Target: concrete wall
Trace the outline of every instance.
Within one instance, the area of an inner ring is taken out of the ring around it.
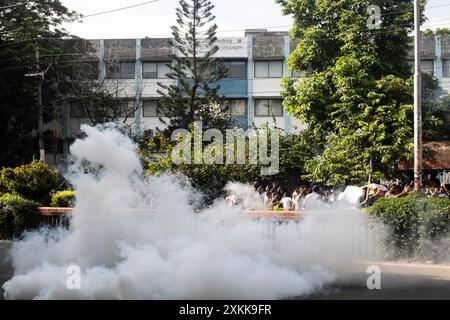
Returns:
[[[270,35],[266,36],[265,34],[258,34],[253,36],[253,60],[264,59],[284,59],[285,55],[285,49],[284,36],[274,36]]]
[[[172,48],[169,43],[169,38],[153,39],[155,38],[149,39],[151,38],[141,39],[141,52],[140,54],[142,61],[170,61],[172,54]]]
[[[160,119],[156,117],[142,117],[141,122],[142,120],[142,130],[143,132],[149,130],[154,130],[157,128],[159,128],[161,130],[163,130],[167,128],[167,125],[160,121]],[[168,119],[163,120],[167,122],[168,122]]]
[[[434,36],[424,36],[426,37],[421,37],[421,59],[434,59],[435,57],[435,49],[436,41]],[[412,38],[410,46],[411,48],[408,54],[408,59],[413,60],[414,60],[414,42]]]
[[[175,85],[176,81],[169,79],[143,79],[142,82],[142,90],[141,94],[143,98],[158,97],[159,97],[159,95],[156,91],[162,89],[158,86],[158,82],[159,82],[166,85]]]
[[[280,96],[281,92],[281,78],[256,78],[254,79],[253,80],[253,91],[252,93],[253,97],[267,97]]]
[[[441,55],[443,59],[450,59],[450,36],[442,36],[441,39]]]
[[[118,39],[118,40],[104,40],[105,46],[105,57],[114,59],[134,61],[136,58],[136,40],[132,39],[127,39],[123,40]]]

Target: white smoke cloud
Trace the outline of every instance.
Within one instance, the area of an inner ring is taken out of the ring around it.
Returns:
[[[135,152],[136,146],[112,126],[96,127],[82,126],[86,138],[75,142],[71,148],[74,159],[67,173],[76,190],[77,199],[70,230],[43,230],[26,235],[22,241],[13,244],[11,255],[15,276],[3,285],[6,299],[281,299],[314,293],[336,278],[338,269],[347,268],[357,257],[355,246],[366,242],[366,237],[354,237],[354,230],[361,230],[366,224],[365,217],[353,210],[327,210],[312,212],[300,223],[293,222],[284,224],[253,220],[238,208],[229,208],[221,201],[197,215],[190,204],[190,191],[183,190],[168,176],[154,178],[148,183],[144,182],[142,168]],[[68,290],[67,285],[67,267],[74,264],[81,267],[81,290]],[[244,196],[243,202],[247,209],[260,198],[247,187],[235,184],[227,188]],[[149,194],[154,199],[155,210],[144,200]]]

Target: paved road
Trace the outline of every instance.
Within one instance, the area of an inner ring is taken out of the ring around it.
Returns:
[[[450,300],[450,266],[439,266],[424,264],[390,263],[361,263],[354,266],[352,273],[342,273],[338,280],[331,286],[324,289],[322,293],[309,297],[301,297],[301,299],[320,300],[362,300],[397,299],[416,300],[441,299]],[[1,288],[4,282],[11,278],[12,274],[12,270],[5,259],[7,250],[10,246],[10,243],[0,242],[0,301],[3,297],[3,291]],[[380,266],[381,272],[381,290],[369,290],[366,285],[368,276],[366,272],[368,265],[376,265]]]
[[[444,266],[438,265],[398,263],[362,263],[356,268],[356,272],[340,278],[331,286],[325,289],[323,293],[305,298],[312,300],[450,300],[450,266]],[[367,287],[367,280],[370,275],[366,273],[368,265],[379,265],[381,272],[381,290],[369,290]]]

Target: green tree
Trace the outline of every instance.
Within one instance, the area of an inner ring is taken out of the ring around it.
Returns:
[[[422,73],[422,97],[423,119],[423,127],[424,141],[437,141],[450,139],[450,94],[444,90],[439,85],[439,81],[431,75],[427,73]]]
[[[59,27],[62,22],[71,21],[77,17],[75,13],[69,10],[61,4],[59,0],[27,1],[3,0],[1,4],[0,15],[0,111],[0,150],[0,166],[13,166],[31,161],[32,157],[38,154],[36,130],[37,128],[36,83],[32,80],[24,77],[25,73],[32,72],[35,67],[35,48],[38,44],[41,49],[42,60],[45,61],[46,55],[51,54],[52,48],[60,45],[61,38],[68,35]],[[49,97],[54,95],[49,82],[44,82],[43,89],[44,101],[48,101]],[[47,121],[54,113],[51,105],[44,104],[44,116]],[[43,64],[43,70],[49,65]]]
[[[284,79],[284,106],[291,115],[305,121],[308,126],[307,133],[310,139],[320,147],[318,152],[305,162],[309,180],[333,185],[338,184],[361,183],[367,180],[367,175],[370,170],[369,157],[373,157],[375,178],[391,178],[397,173],[397,159],[409,158],[412,145],[412,113],[413,91],[410,67],[406,59],[411,40],[408,35],[413,28],[413,5],[411,0],[326,0],[322,1],[306,0],[276,0],[281,4],[284,14],[292,15],[294,20],[291,36],[299,43],[288,61],[291,71],[309,71],[299,79]],[[369,5],[378,5],[381,10],[381,28],[373,27]]]
[[[134,116],[135,106],[127,105],[115,98],[119,95],[120,81],[113,78],[107,87],[104,79],[99,79],[99,61],[96,50],[90,41],[71,36],[61,28],[61,22],[69,22],[80,17],[65,7],[57,0],[48,0],[36,2],[2,1],[2,6],[13,6],[5,9],[0,9],[0,105],[2,111],[0,117],[0,147],[3,151],[0,155],[0,166],[13,166],[30,162],[38,153],[37,133],[38,115],[36,98],[37,94],[37,79],[23,77],[27,73],[36,73],[35,49],[39,46],[41,70],[45,71],[45,79],[42,83],[44,112],[44,124],[54,120],[61,122],[61,126],[55,126],[43,133],[46,151],[55,155],[62,152],[62,130],[67,129],[68,124],[63,121],[65,112],[88,118],[94,126],[99,123],[125,121]],[[114,57],[106,57],[106,62],[111,64],[118,60]]]
[[[212,13],[214,6],[209,0],[180,0],[177,10],[177,25],[172,27],[173,40],[171,44],[177,53],[173,57],[173,64],[167,66],[171,69],[168,78],[179,81],[174,85],[158,84],[160,88],[157,92],[162,96],[161,103],[164,115],[170,119],[169,131],[180,128],[187,129],[195,120],[202,120],[205,128],[221,128],[228,127],[231,119],[222,117],[215,117],[216,113],[207,111],[211,103],[220,101],[217,82],[225,77],[227,71],[223,65],[216,62],[214,55],[218,50],[216,33],[217,25],[212,23],[215,17]],[[223,112],[228,112],[225,107],[221,106]]]
[[[276,182],[287,190],[293,187],[297,187],[303,182],[302,177],[305,159],[310,158],[314,147],[303,133],[296,135],[281,135],[279,143],[279,172],[275,175],[265,176],[261,174],[261,170],[264,166],[259,161],[255,164],[250,163],[249,141],[246,137],[245,156],[246,164],[227,164],[224,160],[224,164],[209,164],[204,162],[200,164],[175,164],[172,158],[172,153],[175,146],[165,137],[163,133],[159,133],[156,137],[142,141],[140,148],[140,154],[146,168],[146,173],[151,176],[163,173],[182,174],[193,187],[202,192],[204,196],[203,200],[207,204],[222,195],[224,187],[230,182],[237,182],[251,184],[257,182],[268,185]],[[239,146],[236,142],[234,145],[224,145],[221,153],[225,159],[228,153],[233,151],[236,156]],[[190,158],[194,159],[193,150]],[[194,135],[191,131],[191,140]],[[207,152],[204,150],[203,157]]]
[[[5,192],[19,195],[31,200],[36,201],[44,205],[48,205],[51,198],[51,192],[57,189],[60,183],[60,180],[57,173],[42,162],[36,160],[29,164],[14,168],[3,168],[0,172],[0,189],[4,189]]]

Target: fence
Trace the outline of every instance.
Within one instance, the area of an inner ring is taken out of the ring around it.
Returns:
[[[60,227],[69,228],[69,223],[70,217],[73,211],[73,208],[50,208],[42,207],[38,208],[38,212],[35,216],[32,227],[38,229],[44,227]]]
[[[38,228],[46,226],[51,227],[68,227],[70,218],[73,212],[73,208],[54,208],[42,207],[38,209],[37,214],[33,223],[33,228]],[[247,212],[252,218],[257,219],[272,219],[278,221],[300,221],[304,214],[300,212],[282,211],[277,212],[265,211],[251,211]],[[132,209],[133,212],[147,212],[150,210],[137,209]]]
[[[333,240],[325,237],[318,237],[322,230],[311,230],[307,228],[302,228],[301,222],[306,216],[307,212],[283,211],[248,211],[247,214],[254,219],[259,220],[264,222],[266,226],[265,236],[273,241],[275,246],[283,232],[294,231],[299,240],[299,250],[315,251],[319,254],[328,251],[333,244]],[[381,240],[379,230],[369,223],[367,224],[348,225],[335,236],[340,238],[334,240],[346,243],[349,255],[363,259],[373,259],[380,256],[380,249],[379,244]],[[68,228],[70,224],[70,218],[73,212],[72,208],[39,208],[34,223],[33,228],[49,227],[59,227]],[[135,209],[131,212],[148,213],[149,210]]]

